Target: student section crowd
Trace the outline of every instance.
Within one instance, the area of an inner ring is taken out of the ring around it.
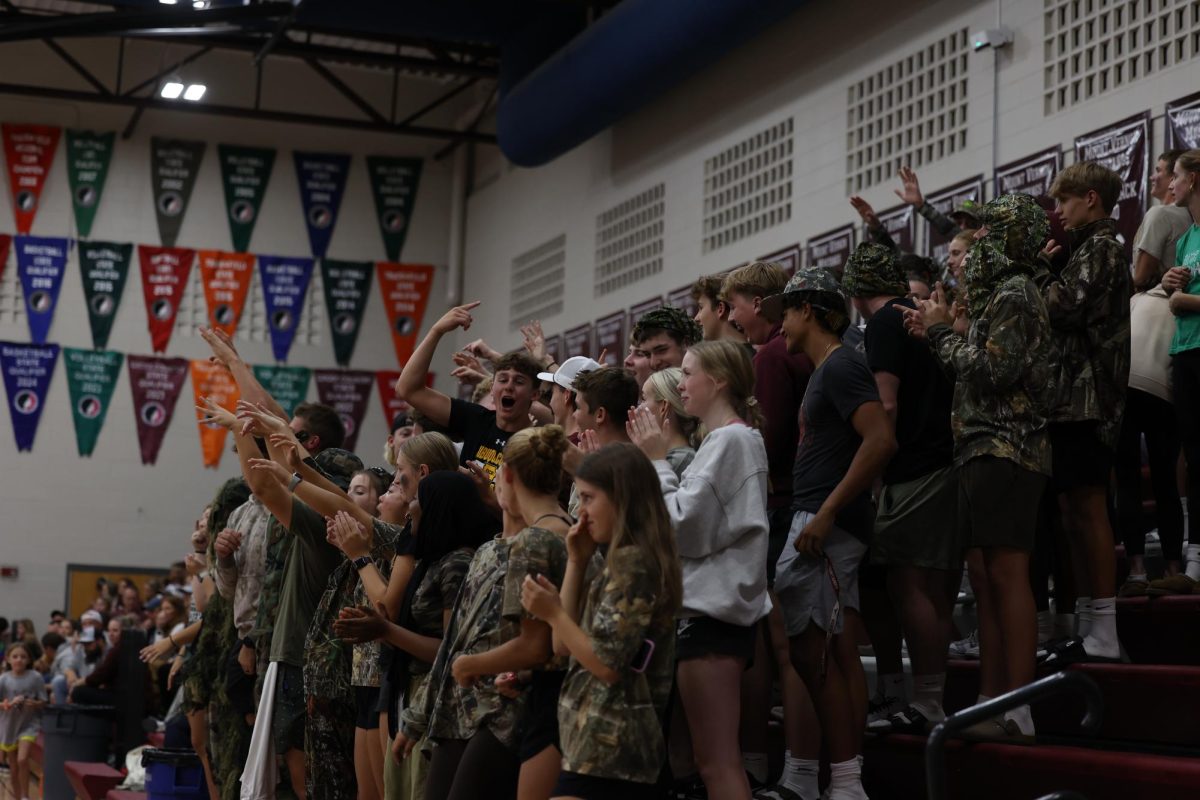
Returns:
[[[396,389],[411,409],[394,420],[380,469],[342,448],[343,425],[332,408],[304,403],[287,417],[220,331],[201,332],[242,393],[236,415],[204,401],[205,420],[233,431],[242,474],[224,483],[196,522],[187,558],[144,598],[132,582],[99,586],[95,605],[77,622],[55,615],[44,637],[25,619],[3,634],[7,670],[0,678],[0,747],[24,794],[28,752],[44,702],[111,702],[116,646],[129,628],[153,632],[142,658],[154,666],[146,690],[159,714],[187,727],[215,800],[271,798],[286,791],[310,800],[492,798],[864,798],[861,752],[865,732],[924,732],[943,718],[942,693],[950,654],[981,659],[981,701],[1031,682],[1037,665],[1121,659],[1114,614],[1117,595],[1191,593],[1200,575],[1200,546],[1186,543],[1186,508],[1200,481],[1200,151],[1163,153],[1151,185],[1155,198],[1128,256],[1110,215],[1123,187],[1117,175],[1092,162],[1064,168],[1045,198],[1011,194],[943,216],[924,202],[915,172],[902,170],[902,197],[952,240],[946,265],[897,251],[865,201],[852,199],[870,234],[840,270],[804,269],[792,274],[762,261],[695,282],[696,317],[665,305],[637,319],[624,367],[604,366],[583,353],[553,364],[537,322],[524,327],[522,348],[502,354],[479,339],[452,356],[458,379],[476,385],[472,403],[425,386],[442,338],[471,326],[475,302],[452,309],[434,324],[403,370]],[[1026,706],[967,731],[974,738],[1032,743],[1034,725]],[[978,607],[978,630],[960,640],[951,616],[965,566]],[[767,726],[777,697],[787,749],[781,771],[768,770]],[[1149,576],[1143,552],[1148,528],[1157,528],[1165,573]],[[870,694],[857,644],[869,637],[880,673]],[[1157,515],[1142,515],[1141,475],[1150,469]],[[1132,574],[1117,587],[1114,547],[1123,539]],[[912,664],[909,682],[902,673],[901,640]]]

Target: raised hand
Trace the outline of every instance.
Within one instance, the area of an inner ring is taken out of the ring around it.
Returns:
[[[233,363],[239,360],[239,356],[231,338],[222,329],[199,327],[198,332],[201,337],[210,347],[213,354],[209,360],[223,365],[228,368]]]
[[[461,327],[464,331],[469,329],[474,320],[471,311],[480,305],[482,301],[476,301],[449,309],[431,328],[440,334],[445,334]]]
[[[872,229],[881,227],[881,224],[872,206],[864,199],[860,196],[854,195],[849,198],[850,203],[867,227]]]
[[[288,421],[271,413],[263,404],[254,404],[244,400],[239,400],[236,409],[236,418],[242,422],[242,434],[259,436],[264,438],[274,433],[291,433]]]
[[[340,511],[331,519],[332,525],[327,522],[327,539],[352,560],[370,554],[370,534],[361,523],[346,511]]]
[[[271,459],[255,458],[250,458],[247,463],[252,470],[269,473],[273,476],[280,482],[286,484],[290,482],[292,475],[287,468]]]
[[[520,330],[523,338],[523,346],[532,358],[540,364],[549,365],[550,361],[545,349],[545,338],[540,320],[534,320],[526,325],[521,326]]]
[[[917,207],[923,204],[924,200],[916,173],[909,167],[905,166],[900,168],[898,176],[902,182],[903,190],[894,190],[896,195],[905,203]]]
[[[237,420],[233,413],[217,404],[211,397],[201,397],[201,403],[194,408],[202,415],[199,421],[203,424],[212,425],[232,430]]]
[[[484,339],[480,338],[471,342],[462,349],[466,352],[488,361],[495,361],[502,357],[503,354],[491,347]]]
[[[271,446],[278,449],[284,459],[284,466],[293,473],[301,471],[303,457],[300,453],[301,446],[289,428],[287,433],[274,433],[269,436],[268,441]]]
[[[629,413],[627,424],[627,433],[632,442],[640,448],[651,461],[665,459],[668,451],[667,440],[663,428],[654,412],[647,408],[632,408]]]
[[[535,580],[534,576],[527,575],[522,583],[521,602],[526,611],[536,618],[545,621],[550,621],[562,606],[560,596],[557,588],[546,576],[538,574]]]

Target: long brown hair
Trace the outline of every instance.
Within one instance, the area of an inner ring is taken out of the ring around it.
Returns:
[[[629,443],[612,443],[585,457],[576,472],[576,478],[593,485],[608,495],[617,512],[608,553],[610,571],[613,555],[619,548],[628,546],[638,548],[645,563],[652,566],[658,577],[660,606],[672,615],[678,611],[682,600],[682,579],[674,533],[654,466],[638,447]]]

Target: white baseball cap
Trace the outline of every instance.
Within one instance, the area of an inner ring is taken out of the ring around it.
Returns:
[[[556,372],[552,373],[547,372],[539,373],[537,377],[540,380],[554,383],[561,387],[570,391],[574,390],[573,382],[580,373],[601,369],[602,365],[593,359],[581,356],[575,356],[568,359],[561,364]]]

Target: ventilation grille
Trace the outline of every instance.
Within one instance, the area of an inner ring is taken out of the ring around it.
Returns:
[[[704,204],[703,251],[707,253],[791,219],[793,160],[793,119],[788,118],[706,160],[704,170],[705,186]]]
[[[595,296],[603,296],[662,272],[665,199],[665,184],[660,183],[597,216],[595,275]]]
[[[847,159],[847,193],[851,194],[888,180],[905,164],[917,168],[966,148],[967,137],[968,58],[969,53],[967,28],[962,28],[850,86],[848,92]]]
[[[175,325],[175,334],[185,337],[194,337],[198,327],[208,326],[207,307],[203,289],[202,272],[198,257],[192,266],[188,283],[181,297]],[[241,341],[264,342],[269,341],[269,330],[259,268],[255,263],[247,296],[234,338]],[[319,265],[315,265],[294,340],[295,345],[321,345],[325,313],[322,280]],[[131,273],[129,281],[133,282],[139,277]],[[140,286],[136,290],[140,302]]]
[[[1192,0],[1044,0],[1044,61],[1044,114],[1049,115],[1163,70],[1186,63],[1200,55],[1200,4]]]
[[[565,287],[565,235],[561,235],[514,258],[511,263],[509,328],[514,330],[533,319],[542,320],[562,312]]]

